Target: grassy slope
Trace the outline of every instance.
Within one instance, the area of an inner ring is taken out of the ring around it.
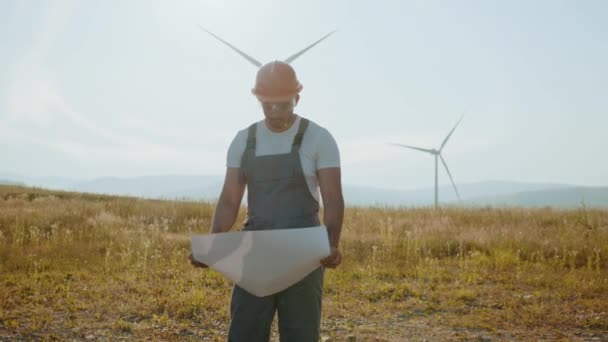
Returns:
[[[460,340],[474,339],[512,340],[608,337],[608,212],[599,210],[495,209],[396,210],[380,208],[347,208],[342,243],[345,264],[326,273],[322,335],[335,340]],[[19,336],[26,339],[117,338],[180,340],[207,337],[211,340],[224,340],[227,327],[230,284],[214,271],[193,269],[187,261],[190,234],[207,232],[213,210],[213,203],[140,200],[131,198],[79,194],[0,185],[0,340]]]

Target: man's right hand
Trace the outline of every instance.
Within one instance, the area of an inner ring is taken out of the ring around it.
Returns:
[[[199,268],[208,268],[208,266],[206,264],[196,261],[193,257],[191,253],[188,258],[193,266]]]
[[[338,248],[336,247],[331,247],[330,251],[330,255],[325,258],[321,260],[321,264],[329,268],[335,268],[342,263],[342,255]]]

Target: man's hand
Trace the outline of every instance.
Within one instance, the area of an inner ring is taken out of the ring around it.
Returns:
[[[341,253],[337,247],[331,247],[330,255],[327,257],[321,260],[321,264],[326,267],[331,268],[335,268],[339,265],[340,265],[342,260],[342,256]]]
[[[208,268],[208,266],[206,264],[196,261],[193,257],[191,253],[188,258],[193,266],[195,267],[202,268]]]

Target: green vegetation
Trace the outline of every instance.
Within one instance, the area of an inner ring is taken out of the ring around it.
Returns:
[[[575,210],[530,209],[441,209],[347,208],[342,243],[345,264],[326,273],[322,336],[327,340],[457,340],[461,339],[524,340],[608,338],[608,212],[583,208]],[[217,271],[193,269],[188,261],[191,234],[207,232],[215,204],[199,202],[161,201],[52,191],[14,186],[0,186],[0,339],[114,339],[193,340],[204,337],[223,342],[227,328],[230,285]]]

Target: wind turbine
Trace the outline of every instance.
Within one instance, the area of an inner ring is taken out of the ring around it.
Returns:
[[[461,199],[459,193],[453,179],[446,162],[441,153],[447,142],[458,125],[463,118],[463,115],[456,124],[444,139],[442,143],[438,149],[430,149],[419,147],[394,143],[391,144],[397,146],[416,150],[428,153],[434,155],[435,163],[435,174],[434,203],[436,209],[438,206],[438,159],[440,159],[449,177],[452,184],[457,197],[460,202]]]
[[[206,32],[236,52],[252,64],[259,68],[264,64],[257,60],[223,39],[200,25],[199,26],[200,29]],[[334,30],[308,46],[285,59],[284,62],[289,64],[295,60],[309,50],[336,32],[335,30]]]

